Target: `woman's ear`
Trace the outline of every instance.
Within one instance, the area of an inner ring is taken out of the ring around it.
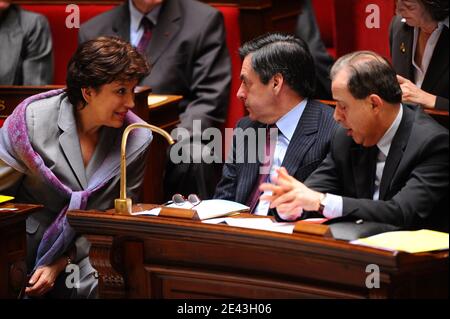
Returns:
[[[93,89],[88,87],[86,88],[81,88],[82,95],[87,105],[91,101],[92,97]]]

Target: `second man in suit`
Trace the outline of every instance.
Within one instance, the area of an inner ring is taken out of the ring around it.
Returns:
[[[300,180],[306,179],[322,161],[328,152],[330,141],[336,126],[333,120],[331,108],[311,99],[314,93],[315,71],[313,59],[305,42],[298,37],[274,33],[262,36],[246,43],[240,49],[240,54],[243,59],[241,74],[242,83],[237,95],[243,102],[250,115],[240,120],[235,130],[233,146],[223,170],[223,176],[216,189],[215,198],[231,200],[249,205],[253,213],[260,215],[268,215],[268,203],[258,202],[259,195],[258,188],[260,183],[270,179],[270,174],[278,166],[286,166],[289,172]],[[241,138],[243,134],[255,133],[267,130],[272,127],[279,130],[275,145],[270,152],[264,152],[272,157],[267,172],[260,169],[265,165],[262,161],[251,161],[252,157],[267,144],[264,138],[255,144],[245,138]]]
[[[335,222],[346,220],[360,220],[397,226],[403,228],[427,228],[448,231],[448,216],[449,156],[449,132],[432,119],[420,109],[401,104],[402,94],[395,72],[387,61],[375,53],[368,51],[360,51],[341,57],[334,65],[331,71],[333,97],[337,102],[334,117],[341,125],[333,139],[331,150],[327,157],[319,167],[303,184],[288,174],[282,167],[276,180],[276,185],[264,184],[260,189],[274,192],[273,196],[264,196],[284,219],[294,220],[300,217],[304,218],[304,211],[318,211]]]

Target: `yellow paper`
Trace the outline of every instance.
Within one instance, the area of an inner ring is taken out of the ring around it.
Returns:
[[[0,195],[0,203],[3,203],[14,199],[14,197],[2,195]]]
[[[352,241],[353,244],[357,244],[366,246],[395,251],[404,251],[410,253],[417,253],[438,250],[442,250],[449,249],[449,234],[430,230],[422,229],[424,230],[412,231],[400,231],[388,232]]]

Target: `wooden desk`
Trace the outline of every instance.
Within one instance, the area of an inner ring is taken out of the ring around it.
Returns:
[[[56,89],[63,88],[63,86],[57,85],[35,86],[8,86],[0,85],[0,118],[6,118],[10,114],[11,114],[16,106],[25,99],[33,95],[41,93],[47,91]]]
[[[137,87],[136,92],[134,112],[147,122],[162,128],[169,132],[179,123],[179,115],[178,104],[182,97],[169,95],[164,101],[149,106],[148,97],[151,91],[150,87]],[[154,139],[151,144],[149,162],[147,166],[141,198],[143,202],[163,203],[164,197],[162,186],[163,177],[166,161],[166,156],[168,144],[161,136],[154,134]],[[0,118],[4,118],[13,112],[15,107],[27,97],[50,90],[62,88],[65,86],[51,85],[53,86],[0,86]]]
[[[218,225],[210,225],[199,222],[147,216],[143,217],[118,215],[111,212],[81,211],[68,212],[69,223],[79,232],[87,235],[92,244],[90,258],[100,277],[99,288],[100,296],[104,298],[124,297],[131,298],[324,298],[385,298],[448,297],[448,251],[416,255],[392,252],[352,245],[346,242],[316,236],[283,234]],[[367,289],[365,283],[367,276],[366,267],[370,264],[379,265],[381,273],[379,289]]]
[[[39,205],[11,204],[0,204],[0,208],[5,207],[19,208],[17,211],[11,212],[0,211],[0,295],[0,299],[7,298],[17,298],[25,282],[27,273],[26,260],[26,240],[25,221],[29,214],[43,207]]]

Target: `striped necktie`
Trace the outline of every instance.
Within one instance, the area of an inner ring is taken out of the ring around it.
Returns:
[[[142,54],[144,54],[147,47],[151,39],[152,35],[152,31],[153,25],[152,23],[148,18],[144,16],[141,21],[141,27],[142,25],[144,31],[141,37],[137,46],[137,50]]]
[[[250,207],[250,213],[253,214],[259,202],[259,198],[262,192],[259,189],[259,187],[262,183],[267,182],[270,175],[270,171],[273,161],[273,157],[276,143],[271,143],[271,135],[270,133],[271,129],[277,129],[277,126],[274,124],[267,126],[266,133],[265,150],[264,157],[264,161],[261,165],[259,171],[259,175],[255,184],[254,183],[254,188],[246,204]]]

